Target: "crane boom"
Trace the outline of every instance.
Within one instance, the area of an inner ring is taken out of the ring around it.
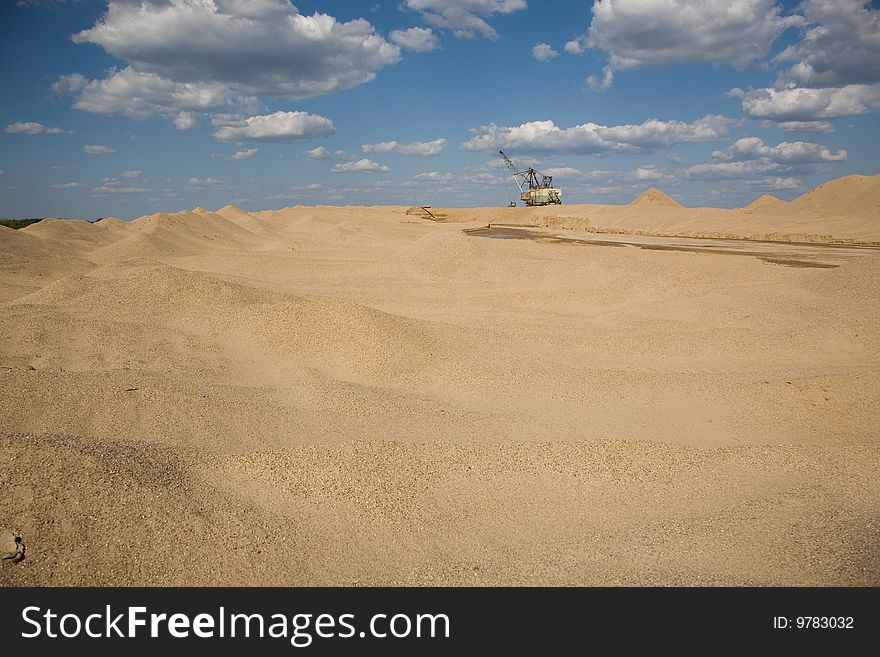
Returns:
[[[514,163],[504,152],[499,150],[501,156],[503,161],[510,171],[515,181],[521,192],[521,193],[526,191],[525,182],[525,177],[522,173],[518,171]]]

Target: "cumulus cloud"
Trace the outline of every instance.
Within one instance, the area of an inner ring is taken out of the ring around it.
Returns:
[[[379,36],[368,21],[360,19],[340,23],[335,17],[317,12],[310,16],[303,15],[287,0],[261,0],[255,3],[236,0],[144,0],[137,2],[110,0],[107,11],[93,27],[73,35],[74,42],[96,44],[115,57],[125,61],[138,72],[155,74],[164,80],[190,84],[199,82],[229,85],[250,94],[264,94],[299,99],[349,89],[372,80],[378,71],[400,60],[400,48]]]
[[[486,19],[496,14],[507,14],[528,8],[525,0],[405,0],[403,6],[412,10],[420,11],[424,19],[434,27],[451,30],[456,39],[472,39],[480,36],[492,39],[498,38],[498,34]]]
[[[141,193],[149,191],[148,189],[131,187],[125,187],[113,185],[102,185],[104,186],[95,187],[92,191],[92,193],[97,195],[114,194],[118,194]]]
[[[70,135],[75,134],[74,131],[66,130],[56,127],[47,127],[40,123],[36,122],[16,122],[6,126],[4,132],[11,134],[23,134],[34,135],[38,134],[59,135]]]
[[[214,132],[214,137],[221,141],[230,142],[255,140],[268,141],[284,141],[310,139],[332,134],[336,131],[331,120],[325,117],[304,112],[288,112],[280,111],[267,115],[258,115],[249,117],[237,125],[225,125]]]
[[[102,145],[87,145],[83,147],[83,151],[88,154],[106,154],[115,153],[116,151],[114,148]]]
[[[652,119],[636,125],[605,126],[593,123],[584,124],[565,129],[557,127],[553,121],[534,121],[511,127],[501,127],[493,124],[470,130],[472,137],[461,145],[464,150],[492,152],[502,149],[567,153],[634,152],[668,147],[677,144],[713,141],[726,135],[729,128],[736,121],[715,115],[710,115],[691,123]]]
[[[135,178],[139,178],[142,174],[142,170],[127,170],[120,173],[121,177],[130,179]]]
[[[585,48],[584,47],[583,39],[578,38],[570,41],[566,42],[564,49],[566,53],[575,55],[583,53]]]
[[[781,16],[782,6],[774,0],[703,0],[699,2],[687,0],[595,0],[592,10],[592,20],[585,39],[586,46],[608,53],[608,61],[603,78],[593,77],[592,87],[605,88],[612,83],[614,71],[697,62],[727,63],[737,68],[743,68],[765,57],[769,52],[774,41],[787,29],[801,24],[803,19],[798,16]],[[578,53],[582,43],[573,40],[566,48],[567,52]]]
[[[689,178],[708,180],[753,179],[758,178],[779,168],[777,164],[764,160],[748,160],[744,161],[720,162],[701,163],[690,167],[685,172]]]
[[[188,181],[187,185],[194,187],[200,188],[217,187],[222,185],[222,181],[211,177],[205,178],[204,179],[195,177],[191,177]]]
[[[828,119],[871,113],[880,109],[880,11],[863,0],[805,0],[796,9],[803,28],[801,37],[773,59],[776,64],[787,65],[773,87],[744,91],[734,88],[729,95],[741,98],[743,110],[748,116],[778,122],[783,130],[811,130],[821,132],[832,131]]]
[[[449,173],[442,174],[436,171],[421,173],[414,176],[412,180],[422,182],[442,183],[454,181],[455,177],[453,174]]]
[[[712,153],[713,158],[726,162],[756,160],[760,159],[782,164],[794,164],[825,163],[843,161],[847,159],[847,150],[841,149],[834,154],[825,146],[817,143],[803,142],[782,142],[775,146],[768,146],[758,137],[746,137],[738,140],[728,148],[721,150],[717,150]]]
[[[246,149],[242,149],[235,152],[229,159],[234,160],[241,160],[250,159],[256,156],[259,149],[255,148],[250,148]]]
[[[319,146],[305,152],[306,159],[312,160],[316,160],[331,159],[331,153],[323,146]]]
[[[393,30],[389,35],[389,39],[398,46],[404,49],[416,52],[427,52],[435,50],[440,46],[439,40],[431,28],[425,28],[417,27],[405,30]]]
[[[532,54],[535,59],[540,62],[546,62],[554,58],[559,56],[559,53],[546,43],[537,43],[532,49]]]
[[[779,191],[797,189],[802,186],[802,182],[800,179],[792,177],[767,177],[759,182],[763,186],[769,189]]]
[[[359,160],[337,164],[332,167],[332,171],[340,173],[349,172],[387,172],[391,169],[388,166],[380,164],[369,159],[364,158]]]
[[[79,182],[69,182],[65,183],[61,183],[52,185],[53,188],[64,189],[72,189],[81,188],[87,186],[83,183]]]
[[[810,171],[827,164],[847,160],[847,151],[842,149],[833,154],[825,145],[807,142],[782,142],[775,146],[768,146],[758,137],[747,137],[738,140],[728,148],[714,151],[712,155],[716,161],[698,164],[688,168],[684,173],[690,178],[704,180],[731,180],[735,179],[761,181],[765,183],[775,179],[774,185],[782,185],[779,189],[792,188],[783,185],[800,185],[800,181],[784,174],[800,171]]]
[[[638,181],[649,182],[670,181],[674,179],[674,176],[670,175],[654,165],[644,165],[626,175],[627,177]]]
[[[189,123],[192,112],[226,112],[260,107],[256,98],[236,95],[229,86],[221,83],[196,81],[190,82],[172,82],[153,73],[141,72],[129,67],[119,70],[111,70],[105,79],[87,81],[78,91],[72,107],[80,110],[101,114],[111,114],[120,113],[131,118],[143,119],[156,114],[165,114],[184,127]]]
[[[446,139],[441,138],[428,142],[400,143],[396,141],[392,141],[375,144],[365,144],[361,146],[364,153],[373,154],[390,154],[406,156],[433,156],[440,155],[445,148],[447,143]]]
[[[210,156],[213,158],[217,158],[229,161],[250,159],[256,156],[259,151],[257,148],[249,148],[245,149],[238,149],[234,154],[214,153]]]
[[[785,77],[801,86],[814,87],[836,87],[852,84],[866,84],[880,81],[880,9],[873,8],[864,0],[807,0],[798,6],[798,12],[803,15],[805,24],[803,38],[782,51],[774,60],[779,63],[795,62],[785,73]]]
[[[578,169],[571,167],[552,167],[543,170],[544,174],[554,177],[567,177],[569,178],[580,177],[585,174]]]
[[[735,89],[729,93],[733,96],[741,98],[743,111],[751,118],[765,119],[788,122],[795,121],[812,121],[864,114],[880,110],[880,84],[865,85],[853,84],[842,87],[816,88],[796,87],[790,85],[780,89],[770,88],[743,91]]]
[[[193,112],[189,111],[180,113],[173,119],[173,123],[176,128],[180,130],[188,130],[196,127],[198,124],[197,115]]]
[[[784,121],[775,125],[786,132],[803,132],[830,133],[834,132],[834,127],[830,122],[824,121]],[[773,124],[768,121],[765,127],[769,127]]]

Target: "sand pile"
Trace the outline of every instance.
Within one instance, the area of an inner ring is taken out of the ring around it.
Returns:
[[[768,194],[764,194],[751,203],[746,206],[742,209],[756,211],[771,209],[779,209],[784,208],[787,204],[787,202],[772,195]]]
[[[743,209],[685,208],[659,190],[651,188],[628,205],[568,205],[527,208],[464,210],[448,210],[448,221],[472,224],[484,220],[494,224],[528,225],[591,232],[635,235],[738,239],[847,244],[880,244],[880,210],[877,199],[880,195],[880,174],[872,176],[851,176],[822,185],[790,203],[760,200]]]
[[[680,208],[683,206],[665,193],[655,188],[649,188],[630,203],[633,205],[655,205]]]
[[[407,208],[303,207],[248,213],[232,206],[86,224],[54,221],[19,231],[0,228],[0,462],[0,527],[14,527],[27,549],[24,560],[0,563],[0,583],[44,585],[222,584],[571,585],[880,585],[880,483],[875,409],[880,401],[880,249],[648,237],[641,234],[767,236],[845,241],[877,239],[875,177],[837,180],[790,204],[764,198],[739,211],[681,207],[652,192],[639,204],[449,210],[443,223],[407,213]],[[484,228],[490,223],[534,226],[517,236]]]
[[[792,210],[804,216],[837,217],[853,215],[875,221],[880,220],[880,175],[868,176],[852,175],[823,184],[791,202]]]

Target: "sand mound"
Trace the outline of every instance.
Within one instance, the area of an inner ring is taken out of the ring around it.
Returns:
[[[248,219],[252,218],[248,213],[233,205],[229,204],[218,210],[213,214],[215,214],[229,220],[235,220]]]
[[[264,249],[268,246],[265,238],[217,214],[208,212],[201,214],[182,212],[173,214],[158,213],[139,218],[131,222],[131,227],[124,239],[93,252],[93,257],[98,261],[104,263],[115,259],[176,257],[254,249]]]
[[[68,309],[81,315],[103,317],[121,316],[127,306],[139,308],[143,312],[163,316],[173,323],[190,319],[203,319],[209,316],[219,321],[254,305],[278,300],[279,296],[268,291],[230,282],[211,275],[162,265],[156,266],[145,265],[126,270],[111,278],[102,278],[92,275],[69,276],[15,302],[20,304],[50,305]]]
[[[743,209],[748,210],[761,210],[782,208],[788,205],[787,202],[774,196],[768,194],[764,194],[751,203],[745,206]]]
[[[71,274],[87,271],[95,266],[92,263],[55,241],[41,239],[31,233],[0,226],[0,273],[3,277],[0,281],[0,301],[15,298]]]
[[[880,252],[872,248],[639,237],[644,234],[843,239],[880,237],[880,222],[857,214],[823,216],[810,208],[838,199],[845,210],[872,193],[868,179],[820,189],[794,209],[787,203],[765,210],[686,208],[662,203],[447,210],[446,222],[424,221],[403,208],[299,207],[250,214],[232,206],[87,225],[55,222],[25,230],[0,232],[0,431],[0,528],[15,528],[28,548],[25,560],[0,568],[0,585],[334,585],[880,585],[878,434],[880,311]],[[530,228],[512,235],[508,223]]]
[[[880,174],[871,176],[853,175],[831,181],[817,187],[791,202],[791,208],[800,213],[818,216],[855,216],[873,220],[880,219]]]
[[[39,237],[47,243],[52,243],[65,250],[71,250],[84,257],[88,257],[89,253],[98,248],[112,244],[122,239],[129,234],[130,224],[117,220],[104,220],[94,223],[76,220],[47,219],[22,229],[32,235]]]
[[[650,188],[633,200],[630,205],[654,205],[676,207],[683,207],[682,205],[663,192],[655,188]]]

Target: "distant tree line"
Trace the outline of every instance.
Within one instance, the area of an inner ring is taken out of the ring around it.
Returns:
[[[0,225],[14,229],[20,229],[32,224],[40,222],[44,217],[38,218],[14,219],[0,218]]]

